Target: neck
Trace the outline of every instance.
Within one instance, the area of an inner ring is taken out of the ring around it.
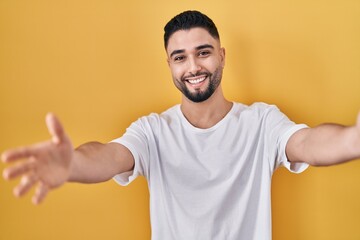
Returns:
[[[181,110],[184,115],[189,122],[194,126],[200,128],[206,129],[211,127],[218,123],[222,119],[223,119],[230,110],[232,106],[232,103],[225,99],[222,91],[221,84],[210,98],[205,101],[198,103],[193,102],[188,99],[184,96],[182,96]]]

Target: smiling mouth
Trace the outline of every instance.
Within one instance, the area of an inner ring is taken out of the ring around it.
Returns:
[[[204,80],[208,77],[206,76],[201,76],[203,77],[191,78],[190,79],[188,78],[184,80],[193,85],[196,85],[204,81],[206,81]]]

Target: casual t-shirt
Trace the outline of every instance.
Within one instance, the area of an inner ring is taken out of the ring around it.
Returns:
[[[124,135],[113,141],[124,145],[130,150],[135,160],[135,166],[133,171],[117,175],[113,178],[121,185],[127,185],[139,175],[144,176],[147,180],[150,193],[150,210],[152,233],[152,239],[157,240],[179,239],[184,240],[233,239],[260,240],[271,239],[271,178],[275,169],[282,165],[293,172],[300,172],[306,169],[308,165],[299,163],[291,164],[287,159],[285,152],[285,146],[290,136],[298,130],[307,127],[292,122],[274,106],[262,103],[258,103],[248,106],[234,102],[232,108],[224,118],[211,128],[205,129],[197,128],[190,124],[182,113],[179,104],[160,114],[153,114],[139,119],[130,126]]]

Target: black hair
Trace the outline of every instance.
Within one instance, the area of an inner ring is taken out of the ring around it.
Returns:
[[[216,39],[220,39],[218,31],[214,23],[209,17],[202,13],[198,11],[189,10],[181,13],[174,17],[165,25],[164,30],[164,41],[165,49],[167,49],[168,43],[168,41],[172,34],[179,30],[188,30],[192,28],[199,27],[206,29],[212,37]]]

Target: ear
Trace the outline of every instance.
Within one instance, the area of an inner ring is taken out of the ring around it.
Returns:
[[[221,47],[220,50],[221,64],[222,68],[224,68],[225,64],[225,48]]]

